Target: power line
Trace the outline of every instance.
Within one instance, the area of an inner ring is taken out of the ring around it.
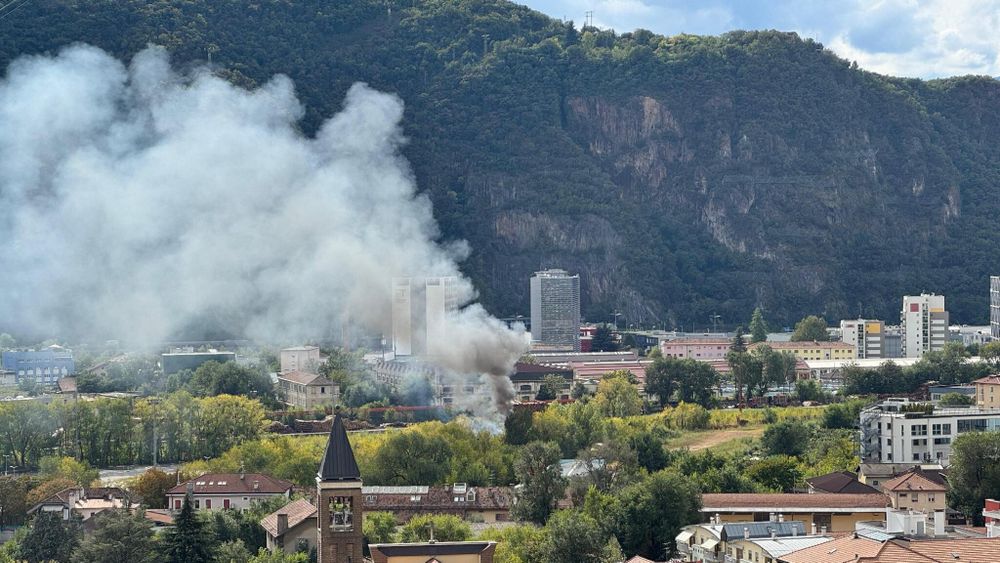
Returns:
[[[0,12],[16,3],[18,4],[12,8],[4,13],[0,13],[0,21],[2,21],[32,0],[12,0],[12,1],[0,8]]]

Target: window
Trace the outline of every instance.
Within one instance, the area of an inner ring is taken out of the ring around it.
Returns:
[[[194,502],[194,507],[195,509],[199,509],[200,507],[200,499],[195,499]]]
[[[231,506],[230,499],[227,498],[223,500],[223,508],[225,509],[229,509]]]
[[[918,453],[914,453],[912,456],[913,461],[920,461],[920,454]]]
[[[927,435],[927,424],[923,425],[912,425],[911,430],[912,435],[923,436]]]
[[[205,504],[205,508],[207,509],[211,509],[212,507],[212,503],[211,499],[206,499]]]
[[[932,493],[928,493],[928,494],[927,498],[928,502],[935,502],[935,495]]]
[[[179,499],[175,499],[174,502],[174,508],[178,510],[180,510],[182,507],[182,501]]]
[[[951,438],[949,437],[942,437],[940,438],[934,438],[934,443],[935,445],[939,445],[950,444],[951,442]]]
[[[902,498],[906,498],[908,497],[908,493],[899,493],[899,497]]]

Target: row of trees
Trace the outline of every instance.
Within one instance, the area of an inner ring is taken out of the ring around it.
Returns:
[[[238,443],[259,437],[265,427],[265,410],[259,401],[240,396],[226,395],[198,398],[184,390],[162,397],[132,399],[100,398],[90,401],[57,401],[47,405],[34,401],[13,401],[0,404],[0,452],[9,464],[22,467],[37,467],[41,459],[48,455],[65,455],[84,460],[97,467],[152,462],[154,447],[158,461],[173,462],[217,456]]]
[[[944,384],[967,383],[994,372],[1000,368],[1000,343],[990,343],[981,347],[980,354],[983,362],[968,362],[971,353],[961,344],[954,341],[946,344],[943,350],[925,353],[918,362],[905,368],[888,360],[875,369],[867,369],[856,366],[846,366],[843,371],[844,387],[843,392],[847,395],[878,395],[911,393],[927,382],[934,381]]]

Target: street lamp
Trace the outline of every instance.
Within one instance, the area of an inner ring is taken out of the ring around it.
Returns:
[[[617,321],[618,317],[622,316],[622,314],[616,311],[612,314],[614,329],[616,332],[618,329]]]

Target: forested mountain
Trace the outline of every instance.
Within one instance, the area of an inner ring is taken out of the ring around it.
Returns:
[[[903,292],[933,291],[947,295],[953,321],[984,323],[988,310],[988,274],[1000,272],[1000,196],[1000,82],[981,76],[929,81],[890,78],[863,71],[810,40],[779,32],[733,32],[720,37],[660,36],[643,30],[621,34],[577,27],[503,0],[34,0],[0,22],[0,62],[5,66],[18,55],[54,51],[71,42],[88,42],[126,59],[150,43],[164,45],[180,65],[209,62],[235,83],[253,87],[278,72],[291,76],[308,111],[302,126],[307,132],[339,109],[345,89],[358,80],[397,94],[406,102],[407,153],[422,189],[432,198],[444,237],[468,239],[474,252],[464,266],[494,314],[527,313],[529,273],[544,266],[581,272],[585,315],[598,320],[617,308],[631,322],[704,327],[715,312],[727,323],[744,322],[758,303],[772,321],[787,323],[809,312],[833,318],[862,314],[896,320]]]

